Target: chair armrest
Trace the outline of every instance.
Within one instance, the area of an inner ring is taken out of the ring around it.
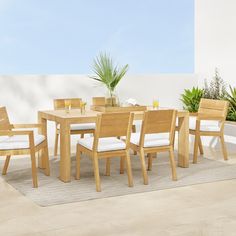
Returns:
[[[25,130],[16,131],[8,130],[0,130],[0,136],[7,136],[20,135],[24,135],[33,136],[33,131]]]
[[[42,124],[11,124],[11,128],[15,129],[30,128],[42,128]]]

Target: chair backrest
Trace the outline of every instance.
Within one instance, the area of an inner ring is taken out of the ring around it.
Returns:
[[[143,146],[144,144],[145,135],[147,134],[162,133],[169,133],[170,144],[171,143],[172,145],[174,136],[176,121],[177,111],[175,110],[153,110],[151,111],[145,111],[144,116],[142,124],[140,140],[140,146]]]
[[[98,115],[98,117],[96,125],[96,131],[95,131],[97,138],[110,137],[128,136],[127,135],[127,133],[131,132],[133,119],[134,114],[132,113],[127,112],[123,113],[103,113]]]
[[[92,100],[92,105],[97,106],[105,106],[106,102],[106,101],[105,97],[93,97]]]
[[[206,115],[218,117],[222,117],[222,120],[225,120],[227,115],[229,104],[229,103],[230,102],[221,100],[205,99],[201,99],[199,106],[198,113],[199,115],[204,114],[206,117]]]
[[[62,99],[54,99],[54,108],[55,110],[64,109],[66,108],[66,103],[68,100],[71,106],[71,109],[78,109],[80,108],[82,99],[80,98],[64,98]]]
[[[8,115],[6,108],[7,107],[0,107],[0,130],[11,130],[11,127]]]

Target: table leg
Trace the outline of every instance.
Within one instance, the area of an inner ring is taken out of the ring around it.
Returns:
[[[189,116],[187,113],[185,116],[181,117],[178,118],[178,125],[179,129],[178,136],[178,166],[188,168],[189,166]]]
[[[46,138],[47,136],[47,120],[41,116],[41,114],[39,111],[38,116],[38,123],[42,125],[42,126],[43,127],[38,129],[38,133],[44,135]],[[41,158],[44,156],[44,149],[43,149],[39,151],[38,162],[38,167],[42,169],[45,169],[46,165],[45,160],[45,158]]]
[[[70,124],[65,120],[61,122],[60,123],[60,174],[59,178],[64,182],[70,182],[71,180],[71,166],[70,147]]]

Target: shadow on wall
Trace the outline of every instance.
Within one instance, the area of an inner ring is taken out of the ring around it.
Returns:
[[[32,123],[37,122],[37,111],[42,110],[48,110],[53,109],[53,99],[58,98],[80,97],[90,105],[93,96],[106,96],[106,90],[85,75],[51,75],[47,76],[41,75],[23,75],[21,76],[0,76],[0,86],[1,90],[0,95],[0,106],[6,106],[9,113],[10,121],[13,123]],[[121,102],[123,102],[131,97],[136,99],[140,104],[151,105],[153,98],[158,98],[162,107],[170,107],[181,108],[179,97],[185,88],[190,88],[197,85],[197,76],[192,74],[186,74],[184,75],[152,75],[126,76],[121,82],[118,87],[118,95]],[[54,132],[55,125],[50,123],[48,133],[50,146],[53,142]]]
[[[44,110],[53,109],[53,99],[57,98],[72,97],[81,97],[86,98],[88,94],[91,94],[91,89],[93,89],[93,86],[90,88],[82,81],[87,79],[80,79],[76,76],[1,76],[0,79],[1,88],[0,101],[0,106],[6,106],[9,112],[10,117],[13,119],[12,122],[35,122],[37,119],[37,110]],[[100,92],[98,88],[98,94],[104,94]]]
[[[0,106],[6,106],[8,110],[13,122],[35,122],[37,119],[37,111],[51,109],[53,108],[53,99],[57,98],[76,97],[80,97],[88,103],[90,104],[92,96],[104,96],[106,93],[105,89],[95,82],[84,75],[51,75],[47,76],[41,75],[24,75],[20,76],[0,76],[0,85],[1,89],[0,98]],[[179,97],[185,88],[191,87],[197,85],[197,76],[190,74],[188,75],[172,75],[128,76],[122,80],[118,88],[118,96],[123,101],[131,97],[135,98],[140,104],[152,104],[153,98],[157,98],[160,100],[161,106],[176,107],[181,107]]]

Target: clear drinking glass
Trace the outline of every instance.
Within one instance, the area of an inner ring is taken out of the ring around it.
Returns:
[[[69,100],[65,100],[65,105],[66,113],[69,113],[71,109],[71,100],[67,99]]]
[[[85,107],[87,103],[83,101],[81,101],[80,110],[82,115],[85,114]]]
[[[159,108],[159,100],[157,99],[153,99],[153,109],[156,110]]]

